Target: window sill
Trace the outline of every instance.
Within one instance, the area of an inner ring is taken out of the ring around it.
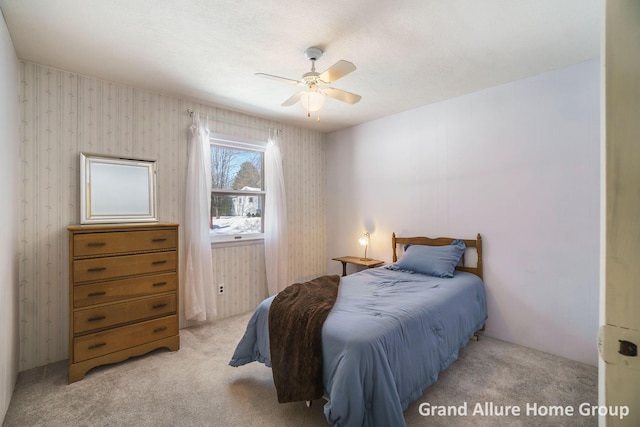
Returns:
[[[259,245],[264,243],[264,236],[257,236],[255,237],[244,237],[241,239],[217,240],[211,239],[211,248],[217,248],[238,246],[255,245]]]

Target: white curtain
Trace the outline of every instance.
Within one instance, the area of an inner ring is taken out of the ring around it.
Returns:
[[[278,131],[270,132],[270,134],[265,153],[265,188],[267,193],[265,203],[265,222],[264,227],[265,259],[267,282],[269,295],[274,295],[288,286],[288,248],[287,225],[286,197]]]
[[[200,321],[209,320],[216,316],[216,305],[213,278],[210,235],[209,229],[211,198],[211,164],[209,144],[209,130],[200,123],[200,115],[194,111],[192,124],[190,128],[188,146],[188,164],[186,190],[184,232],[186,252],[185,285],[185,318]]]

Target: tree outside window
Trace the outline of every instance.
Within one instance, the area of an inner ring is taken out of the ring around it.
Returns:
[[[226,138],[221,141],[212,136],[210,147],[212,172],[211,215],[210,227],[213,240],[236,240],[246,238],[262,237],[263,229],[263,210],[265,193],[264,188],[264,155],[263,148],[259,146],[252,147],[245,142],[236,144]]]

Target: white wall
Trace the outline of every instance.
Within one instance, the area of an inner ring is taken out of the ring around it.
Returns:
[[[327,167],[328,257],[362,253],[356,239],[366,230],[370,232],[372,240],[368,255],[391,262],[390,237],[392,232],[402,236],[422,235],[473,238],[479,232],[483,236],[485,278],[489,314],[486,335],[595,365],[597,361],[596,334],[598,326],[599,216],[599,60],[587,62],[409,111],[333,133],[328,136]],[[329,272],[339,273],[340,264],[329,260]]]
[[[4,18],[0,12],[0,216],[0,234],[2,241],[0,248],[0,421],[3,420],[12,395],[18,372],[18,238],[17,230],[18,218],[18,167],[19,163],[18,146],[19,142],[18,129],[18,112],[19,106],[18,89],[19,85],[18,74],[18,61]]]

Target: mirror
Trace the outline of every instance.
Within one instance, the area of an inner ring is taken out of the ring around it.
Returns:
[[[80,188],[81,224],[100,223],[143,222],[158,222],[156,215],[156,161],[148,160],[120,158],[80,153]]]

